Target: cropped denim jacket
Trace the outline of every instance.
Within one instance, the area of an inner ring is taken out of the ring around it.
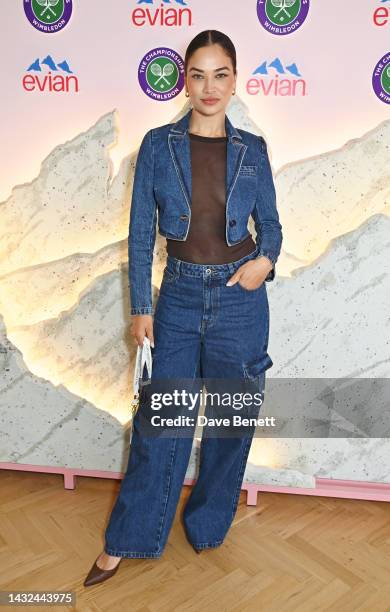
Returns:
[[[191,218],[191,161],[190,140],[188,133],[192,108],[179,121],[148,130],[142,141],[136,163],[131,203],[128,242],[129,280],[131,315],[144,314],[154,314],[151,280],[157,221],[159,234],[173,240],[186,240],[189,230]],[[256,244],[259,249],[258,257],[267,256],[274,265],[265,280],[270,281],[274,279],[276,262],[280,253],[282,241],[282,228],[277,210],[275,189],[265,140],[251,132],[235,128],[225,114],[225,126],[227,141],[225,236],[229,246],[239,243],[249,235],[248,225],[249,215],[253,217],[256,234]]]

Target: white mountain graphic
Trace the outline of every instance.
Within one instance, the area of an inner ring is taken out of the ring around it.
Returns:
[[[14,187],[10,198],[1,204],[0,263],[1,284],[0,307],[7,331],[7,341],[23,354],[25,374],[42,379],[57,392],[61,388],[74,397],[69,406],[80,401],[120,423],[125,424],[132,387],[131,378],[135,348],[128,335],[129,311],[127,268],[127,241],[129,210],[136,152],[124,159],[117,175],[113,178],[108,149],[116,140],[115,112],[110,112],[97,121],[90,129],[54,149],[42,163],[39,175],[32,182]],[[268,377],[389,376],[389,324],[387,316],[389,288],[389,234],[388,203],[390,179],[386,155],[389,139],[390,121],[386,121],[362,137],[349,142],[340,149],[286,166],[276,176],[278,204],[284,235],[283,251],[278,261],[276,281],[267,284],[271,308],[269,351],[275,364]],[[35,403],[31,405],[29,388],[21,385],[19,400],[2,387],[3,406],[22,402],[26,422],[35,418]],[[259,133],[259,129],[250,119],[243,104],[236,99],[228,111],[235,126]],[[157,297],[165,255],[165,239],[157,234],[154,270],[154,301]],[[43,391],[39,398],[43,416],[49,414],[53,405]],[[256,465],[260,447],[256,442],[253,448]],[[28,443],[19,447],[21,458]],[[87,430],[95,435],[96,423]],[[254,235],[253,221],[248,225]]]

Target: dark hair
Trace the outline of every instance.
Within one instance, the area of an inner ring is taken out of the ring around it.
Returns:
[[[184,62],[184,70],[186,75],[187,73],[188,61],[198,48],[219,44],[230,58],[232,62],[234,75],[236,72],[236,51],[233,43],[227,35],[217,30],[204,30],[194,37],[189,44],[186,50]]]

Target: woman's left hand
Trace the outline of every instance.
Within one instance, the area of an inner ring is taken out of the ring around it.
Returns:
[[[272,262],[266,256],[262,256],[256,259],[247,261],[239,267],[226,284],[228,286],[234,285],[237,281],[244,288],[248,290],[254,290],[260,287],[271,270],[272,270],[273,266]]]

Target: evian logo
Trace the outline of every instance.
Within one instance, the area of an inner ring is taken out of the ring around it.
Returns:
[[[248,79],[246,87],[247,93],[251,95],[278,96],[306,96],[307,82],[302,76],[296,63],[294,63],[284,66],[279,58],[275,58],[272,62],[263,61],[252,73],[255,76]]]
[[[41,62],[38,57],[27,69],[27,73],[22,80],[22,86],[25,91],[31,92],[35,91],[40,92],[54,92],[52,93],[63,92],[67,93],[79,91],[78,79],[71,69],[67,61],[64,60],[56,64],[49,54]]]
[[[159,0],[138,0],[137,5],[141,5],[134,9],[131,14],[131,20],[134,26],[138,27],[149,26],[165,26],[169,27],[176,26],[192,26],[193,24],[191,8],[185,0],[163,0],[163,3]]]
[[[381,0],[381,5],[377,7],[374,11],[373,16],[373,22],[375,26],[381,27],[386,26],[390,24],[390,0]],[[386,3],[389,5],[385,6],[385,4]]]

